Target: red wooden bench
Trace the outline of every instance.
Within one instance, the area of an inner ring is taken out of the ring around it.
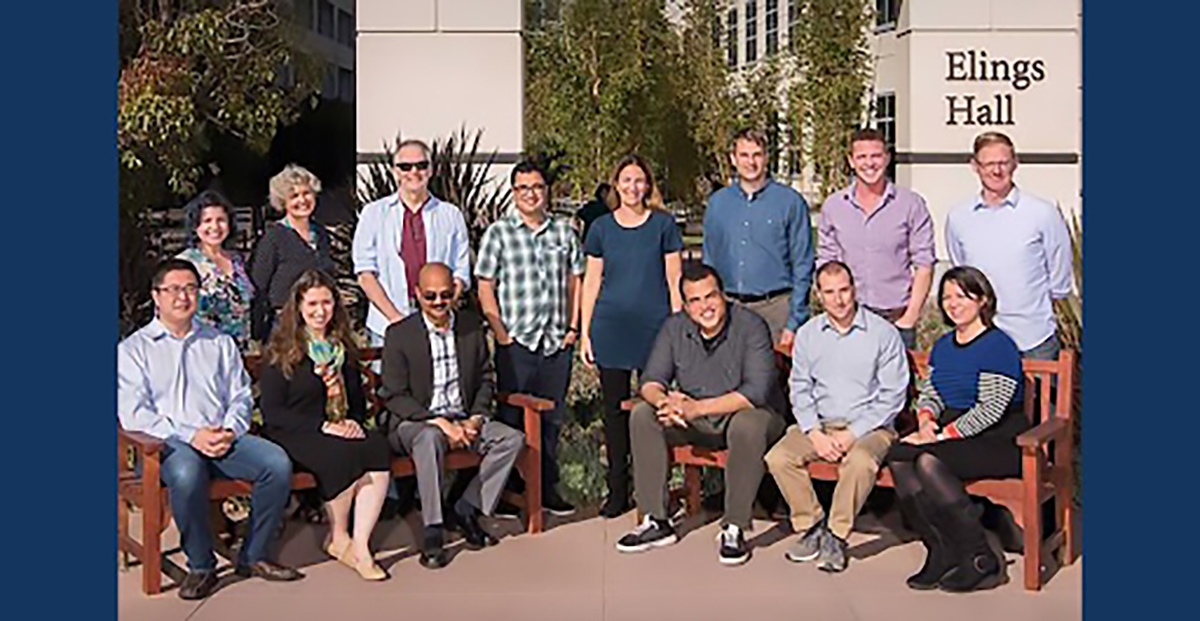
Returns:
[[[185,572],[162,553],[161,536],[171,519],[167,491],[160,481],[162,441],[142,433],[123,430],[118,427],[118,547],[122,554],[123,566],[127,566],[130,555],[143,565],[142,587],[145,594],[158,594],[162,588],[161,574],[166,572],[180,577]],[[541,509],[541,412],[554,408],[552,401],[520,394],[498,396],[504,402],[523,409],[526,438],[525,449],[516,466],[526,483],[524,496],[510,495],[507,500],[525,508],[527,533],[536,534],[543,531],[543,517]],[[368,420],[372,419],[385,407],[378,394],[380,379],[367,363],[380,359],[380,349],[372,348],[362,350],[364,387],[368,400]],[[210,487],[210,498],[218,503],[230,497],[250,494],[252,486],[250,482],[235,480],[215,480]],[[445,464],[451,471],[479,466],[480,457],[469,450],[455,450],[447,453]],[[414,462],[409,457],[395,456],[391,469],[395,477],[415,474]],[[309,472],[293,474],[292,490],[315,488],[315,479]],[[135,540],[130,534],[131,511],[134,507],[141,510],[142,541]],[[244,361],[249,374],[256,379],[261,360],[256,356],[247,356]],[[129,450],[134,451],[136,461],[142,465],[140,477],[129,465]]]
[[[1078,534],[1075,530],[1073,496],[1075,478],[1073,456],[1076,442],[1072,417],[1073,409],[1075,357],[1071,350],[1063,349],[1057,361],[1024,361],[1025,385],[1025,410],[1035,426],[1019,436],[1016,441],[1022,452],[1022,477],[1018,479],[994,479],[971,481],[966,486],[968,494],[984,497],[1011,510],[1015,520],[1024,530],[1024,585],[1027,590],[1040,590],[1048,577],[1045,560],[1056,554],[1063,565],[1071,565],[1079,555]],[[671,463],[684,466],[684,486],[682,490],[687,515],[694,515],[700,512],[702,467],[726,468],[727,451],[683,445],[674,447],[669,452]],[[808,467],[810,476],[817,480],[837,481],[838,465],[825,462],[813,462]],[[1046,538],[1043,532],[1042,507],[1049,499],[1054,501],[1055,528]],[[919,376],[926,377],[928,372],[928,354],[912,352]],[[885,466],[880,471],[876,485],[886,487],[893,486],[890,474]],[[1053,410],[1051,406],[1052,379],[1057,381],[1057,394]],[[782,370],[786,374],[786,358],[781,351],[776,351]],[[625,400],[622,409],[631,410],[638,400]],[[1044,413],[1041,421],[1033,420],[1037,411]],[[1035,399],[1041,406],[1035,410]]]

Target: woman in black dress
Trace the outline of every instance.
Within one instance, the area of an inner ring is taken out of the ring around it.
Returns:
[[[385,438],[376,431],[363,428],[366,408],[357,352],[346,313],[338,297],[333,279],[317,269],[304,272],[296,281],[265,352],[265,365],[260,376],[261,406],[265,436],[283,447],[299,470],[313,473],[329,519],[330,533],[325,550],[335,558],[356,570],[365,580],[383,580],[387,575],[375,562],[367,544],[386,497],[390,476],[390,449]],[[355,508],[352,533],[349,518],[352,504]]]
[[[902,511],[929,551],[924,566],[906,581],[911,588],[964,592],[997,585],[1005,564],[988,545],[983,528],[963,485],[966,480],[1021,477],[1021,455],[1014,439],[1030,427],[1022,407],[1024,378],[1020,351],[1011,338],[992,324],[996,309],[996,293],[983,273],[974,267],[962,266],[949,269],[938,287],[944,321],[955,328],[937,341],[931,351],[929,377],[920,381],[917,405],[919,428],[892,447],[887,457]]]

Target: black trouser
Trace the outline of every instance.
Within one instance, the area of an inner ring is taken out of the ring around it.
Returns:
[[[608,497],[622,503],[629,497],[631,453],[630,448],[630,413],[622,411],[620,402],[630,398],[632,371],[627,369],[614,369],[600,367],[599,372],[604,405],[604,435],[608,465],[607,474]]]
[[[547,356],[514,342],[510,345],[498,347],[496,357],[497,381],[499,391],[505,393],[522,393],[550,400],[555,403],[555,409],[542,413],[541,428],[543,494],[553,492],[559,480],[557,458],[559,439],[565,416],[566,406],[566,395],[570,379],[573,348],[561,349]],[[522,409],[502,404],[498,408],[498,420],[524,432],[524,414]]]

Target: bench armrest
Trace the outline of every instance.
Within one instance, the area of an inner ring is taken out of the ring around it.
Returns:
[[[1016,439],[1017,445],[1025,449],[1034,449],[1039,448],[1054,440],[1065,441],[1068,428],[1066,419],[1054,417],[1041,423],[1035,427],[1019,435]]]
[[[138,453],[144,455],[157,455],[165,443],[161,440],[142,432],[130,431],[118,428],[118,441],[120,446],[133,446]]]
[[[553,401],[519,393],[501,394],[499,399],[505,404],[521,408],[528,408],[538,412],[547,411],[554,409],[555,405]]]

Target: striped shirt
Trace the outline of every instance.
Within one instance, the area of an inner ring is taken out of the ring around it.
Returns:
[[[452,419],[465,417],[461,391],[454,331],[454,315],[451,314],[449,325],[444,329],[436,327],[426,316],[422,315],[429,336],[433,375],[432,393],[429,410],[433,415]]]
[[[506,330],[513,339],[529,350],[550,355],[560,348],[570,325],[570,298],[568,284],[572,278],[583,275],[584,261],[578,237],[566,219],[551,215],[536,230],[526,225],[518,211],[514,210],[488,227],[481,240],[475,272],[478,277],[495,281],[501,319]]]
[[[931,352],[929,377],[919,381],[918,417],[937,420],[945,436],[955,438],[976,435],[999,422],[1005,413],[1023,402],[1023,376],[1021,354],[1013,340],[1000,329],[989,328],[966,344],[957,343],[953,330],[939,338]]]

